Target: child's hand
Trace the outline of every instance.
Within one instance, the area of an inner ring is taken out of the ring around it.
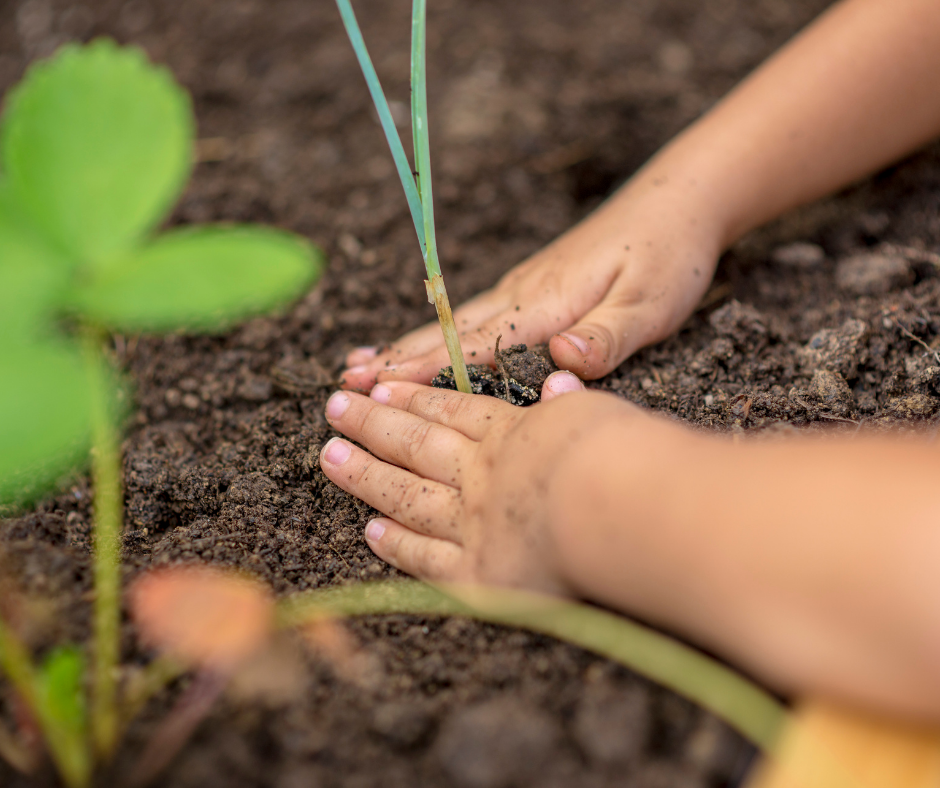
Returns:
[[[340,487],[388,515],[373,521],[366,528],[366,540],[378,556],[405,572],[426,580],[509,585],[570,596],[553,537],[553,519],[559,515],[553,492],[562,490],[567,448],[582,434],[608,422],[613,413],[636,410],[609,395],[585,393],[522,410],[493,398],[432,389],[412,383],[398,382],[377,385],[370,397],[338,391],[326,405],[329,424],[374,453],[376,457],[339,438],[329,442],[320,455],[323,472]],[[555,373],[555,391],[580,385],[568,373]],[[551,379],[544,394],[550,396]]]
[[[708,287],[720,250],[719,233],[712,228],[707,207],[689,204],[688,195],[676,196],[676,188],[646,189],[642,181],[627,188],[589,218],[504,276],[497,285],[475,297],[454,312],[465,358],[472,363],[493,363],[496,338],[501,334],[503,347],[520,342],[531,344],[549,342],[555,364],[585,379],[597,379],[608,373],[639,348],[667,337],[681,325]],[[450,364],[439,325],[435,322],[408,334],[377,355],[371,347],[350,352],[342,387],[368,391],[378,380],[410,380],[427,384],[440,368]]]

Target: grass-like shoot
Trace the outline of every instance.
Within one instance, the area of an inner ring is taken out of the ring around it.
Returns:
[[[424,260],[428,279],[425,283],[429,302],[435,305],[454,373],[455,382],[459,391],[472,393],[456,326],[442,277],[436,241],[431,174],[426,87],[426,0],[413,0],[412,15],[411,78],[411,116],[415,172],[411,168],[349,0],[336,0],[340,14],[366,81],[408,202]]]
[[[49,489],[65,472],[91,460],[95,496],[94,643],[91,703],[85,703],[85,663],[76,650],[65,650],[37,669],[11,627],[0,624],[0,664],[37,723],[62,777],[70,788],[89,785],[95,761],[108,758],[115,748],[120,726],[116,677],[119,654],[120,548],[123,502],[120,473],[120,425],[126,396],[106,358],[107,332],[215,331],[289,301],[305,290],[323,270],[322,254],[306,241],[283,231],[251,226],[190,227],[157,233],[188,180],[193,158],[195,125],[189,96],[166,69],[151,65],[142,51],[101,40],[86,46],[65,46],[50,60],[33,65],[24,80],[8,94],[0,129],[0,507],[17,507]],[[10,737],[0,736],[7,751],[14,753]]]

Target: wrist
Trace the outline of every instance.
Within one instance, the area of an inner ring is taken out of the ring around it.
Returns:
[[[697,586],[698,562],[682,548],[688,541],[682,531],[693,523],[675,521],[671,498],[681,494],[675,483],[693,471],[699,444],[706,440],[678,425],[619,401],[616,409],[580,433],[556,467],[548,509],[552,513],[549,528],[559,575],[570,593],[675,627],[675,609]]]

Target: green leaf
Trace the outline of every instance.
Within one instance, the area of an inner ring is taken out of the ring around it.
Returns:
[[[48,343],[29,345],[22,342],[12,346],[2,342],[0,346],[0,504],[24,504],[46,490],[64,474],[78,465],[87,457],[91,438],[89,376],[79,353],[69,345]]]
[[[75,734],[85,735],[87,712],[84,689],[85,671],[85,661],[83,653],[75,646],[59,648],[50,653],[43,664],[39,678],[39,702],[48,718],[55,721],[57,726]]]
[[[3,183],[0,187],[0,336],[5,342],[30,341],[47,333],[51,319],[62,300],[62,294],[67,282],[68,262],[33,231],[7,200],[6,190]]]
[[[187,93],[175,83],[168,70],[150,64],[141,49],[119,47],[109,40],[99,40],[85,47],[66,45],[50,60],[33,66],[24,80],[7,96],[7,107],[0,133],[0,156],[14,199],[31,220],[77,263],[106,264],[113,256],[126,252],[158,224],[173,205],[190,171],[194,123]]]
[[[77,292],[75,306],[87,320],[121,331],[165,331],[177,329],[212,331],[289,301],[305,290],[322,272],[324,265],[322,253],[309,243],[289,233],[261,227],[240,226],[190,228],[166,233],[100,278]]]
[[[86,668],[84,654],[77,647],[63,647],[55,650],[47,657],[37,676],[37,699],[39,714],[48,744],[65,781],[69,786],[87,786],[91,772],[91,761],[88,741],[87,706],[85,696],[85,676]]]

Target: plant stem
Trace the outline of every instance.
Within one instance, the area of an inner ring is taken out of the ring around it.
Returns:
[[[555,637],[616,661],[674,691],[713,713],[766,752],[771,751],[790,715],[768,692],[716,661],[667,636],[619,616],[585,605],[510,589],[447,586],[440,589],[414,581],[363,584],[310,592],[290,598],[279,604],[279,623],[283,626],[297,626],[317,617],[386,614],[462,615],[497,624],[519,627]]]
[[[455,382],[458,390],[465,393],[472,393],[467,368],[464,362],[458,334],[452,311],[450,306],[443,279],[440,275],[436,275],[429,280],[425,280],[429,302],[434,304],[442,330],[445,342],[452,364]]]
[[[100,757],[108,759],[116,747],[118,732],[118,718],[116,698],[120,616],[120,545],[123,501],[118,433],[111,407],[107,378],[101,371],[105,363],[102,354],[103,335],[94,329],[86,328],[83,334],[83,348],[91,386],[93,436],[92,471],[94,490],[94,574],[95,594],[94,617],[94,640],[95,644],[92,703],[92,729],[95,748]]]
[[[418,189],[420,197],[426,243],[425,260],[429,301],[435,305],[444,336],[458,390],[465,393],[472,393],[465,362],[452,312],[443,283],[436,242],[429,141],[426,82],[426,0],[412,0],[411,89],[412,128]]]

